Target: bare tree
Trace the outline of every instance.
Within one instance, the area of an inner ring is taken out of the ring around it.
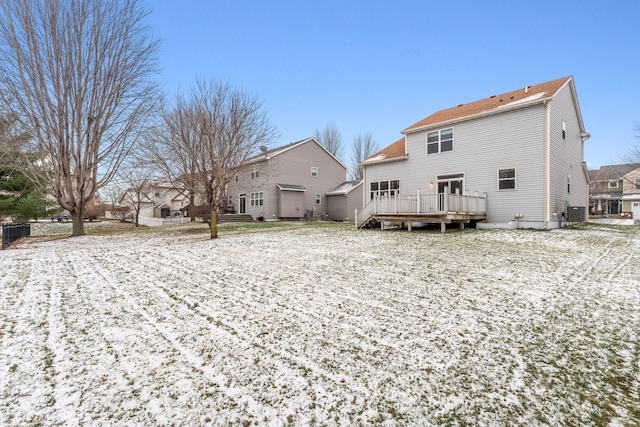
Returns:
[[[149,13],[137,5],[137,0],[3,0],[0,5],[0,96],[8,108],[16,113],[23,128],[32,138],[28,151],[38,153],[39,161],[29,163],[32,174],[48,183],[59,205],[71,213],[73,220],[73,236],[83,235],[85,207],[99,189],[108,183],[137,139],[140,131],[155,104],[155,85],[151,79],[156,70],[158,44],[142,21]]]
[[[152,192],[153,190],[152,183],[149,178],[149,174],[146,168],[142,162],[138,160],[133,160],[120,172],[121,178],[127,187],[122,196],[121,202],[130,208],[135,227],[139,227],[139,215],[144,205],[148,203],[152,203]]]
[[[165,106],[162,110],[162,122],[152,134],[153,144],[148,145],[154,162],[172,180],[180,183],[190,195],[200,194],[210,213],[210,230],[211,238],[217,238],[217,213],[218,207],[224,199],[227,185],[238,169],[243,167],[247,159],[258,150],[261,145],[268,145],[277,135],[275,127],[271,123],[260,99],[256,96],[242,90],[235,90],[228,84],[198,79],[195,86],[187,96],[178,92],[172,106]]]
[[[636,143],[631,146],[628,150],[624,157],[625,163],[638,165],[636,166],[640,168],[640,123],[635,123],[635,135]]]
[[[316,129],[314,133],[313,137],[331,153],[335,157],[341,161],[345,150],[344,149],[342,141],[342,135],[334,124],[330,123],[323,129]]]
[[[363,176],[363,170],[361,164],[364,160],[370,157],[378,151],[379,151],[379,147],[377,143],[373,141],[371,133],[365,133],[363,134],[358,134],[354,139],[351,160],[351,169],[350,173],[353,180],[361,180]]]
[[[125,194],[125,190],[121,186],[115,185],[110,185],[104,188],[103,191],[107,204],[107,206],[105,210],[111,212],[114,218],[118,219],[120,221],[124,222],[127,217],[131,211],[130,207],[121,204],[122,198],[123,200]]]

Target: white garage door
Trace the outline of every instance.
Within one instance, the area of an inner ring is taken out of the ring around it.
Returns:
[[[636,220],[640,220],[640,202],[632,202],[632,207],[633,219]]]

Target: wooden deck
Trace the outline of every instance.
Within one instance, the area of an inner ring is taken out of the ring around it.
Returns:
[[[447,224],[458,223],[462,229],[467,223],[486,220],[486,195],[482,194],[469,195],[451,194],[446,193],[422,195],[418,193],[414,195],[390,196],[375,197],[360,211],[356,210],[356,228],[371,228],[378,224],[384,229],[386,224],[396,224],[411,231],[413,222],[428,223],[441,223],[441,231],[444,232]]]

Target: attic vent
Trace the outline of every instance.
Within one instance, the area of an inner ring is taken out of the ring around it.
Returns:
[[[464,105],[465,104],[460,104],[456,107],[460,107]]]
[[[514,99],[514,96],[511,96],[510,99]]]
[[[503,99],[500,99],[499,102],[503,102]]]
[[[496,96],[497,95],[494,95],[490,96],[490,98],[495,98]]]

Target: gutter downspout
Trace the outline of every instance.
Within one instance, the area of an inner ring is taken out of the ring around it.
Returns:
[[[544,101],[545,109],[544,153],[544,179],[543,210],[544,208],[543,217],[543,228],[547,230],[550,218],[550,141],[550,108],[549,101]]]

